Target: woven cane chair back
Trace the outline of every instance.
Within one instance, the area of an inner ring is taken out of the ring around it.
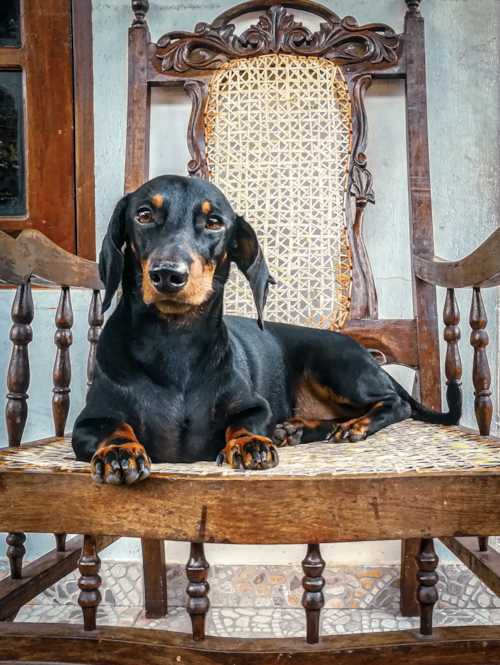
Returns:
[[[352,267],[346,229],[346,196],[351,144],[351,106],[348,89],[341,70],[327,59],[271,54],[259,57],[236,59],[226,63],[212,76],[205,115],[206,156],[209,179],[221,188],[231,203],[255,228],[271,271],[278,283],[269,293],[266,314],[267,320],[335,329],[342,328],[349,312]],[[255,313],[251,292],[243,276],[233,269],[226,291],[225,313],[254,317]]]

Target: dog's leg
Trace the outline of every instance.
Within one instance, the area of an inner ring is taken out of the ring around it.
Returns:
[[[387,426],[401,421],[411,417],[411,405],[396,394],[393,394],[374,404],[365,416],[353,419],[337,424],[333,429],[329,438],[333,442],[339,442],[348,439],[352,442],[361,440]]]
[[[150,475],[151,462],[144,447],[139,443],[132,427],[118,419],[112,418],[96,418],[83,420],[77,423],[73,435],[73,447],[78,459],[91,462],[91,472],[92,478],[95,482],[115,485],[124,484],[128,485],[146,478]]]
[[[273,436],[274,443],[280,447],[297,445],[301,443],[307,443],[324,440],[331,434],[334,426],[336,426],[338,421],[334,420],[317,420],[298,417],[286,420],[282,423],[277,424]]]

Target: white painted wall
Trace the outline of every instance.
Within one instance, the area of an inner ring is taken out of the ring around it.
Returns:
[[[500,134],[498,116],[500,89],[498,78],[499,66],[500,3],[496,0],[423,0],[421,9],[427,21],[427,68],[433,204],[436,254],[452,260],[468,254],[499,225],[499,172]],[[371,134],[367,151],[377,202],[366,210],[365,236],[378,292],[380,317],[412,317],[406,164],[404,82],[378,82],[368,91],[366,104]],[[110,216],[123,190],[126,120],[127,60],[127,31],[133,17],[127,0],[94,0],[95,135],[97,240],[99,246]],[[53,323],[58,294],[35,292],[36,310],[34,325],[35,340],[30,347],[33,374],[26,439],[49,435],[53,432],[50,409],[51,387],[50,369],[54,360]],[[185,93],[156,88],[152,95],[151,176],[168,172],[185,174],[189,157],[185,141],[190,105]],[[198,21],[209,21],[233,4],[234,0],[175,4],[152,0],[148,18],[153,40],[172,29],[192,30]],[[303,559],[304,546],[271,547],[207,545],[207,557],[211,563],[295,563]],[[360,23],[383,22],[402,32],[405,6],[403,0],[332,0],[325,3],[341,16],[352,14]],[[69,427],[83,405],[85,385],[87,293],[73,293],[75,342],[73,348],[73,390]],[[399,541],[380,543],[337,544],[321,548],[327,563],[377,564],[399,562]],[[492,432],[498,432],[498,289],[484,293],[489,318],[490,358],[495,415]],[[468,318],[470,291],[458,293],[462,322],[465,406],[464,424],[474,426]],[[8,336],[11,295],[0,291],[0,370],[5,373],[10,353]],[[122,539],[106,551],[103,558],[136,560],[140,558],[140,543],[133,539]],[[53,545],[51,535],[29,536],[28,558],[33,558]],[[167,543],[168,561],[187,561],[187,545],[180,543]],[[390,370],[407,388],[411,387],[412,372],[402,367]],[[440,289],[440,312],[445,292]],[[443,549],[439,555],[452,559]]]

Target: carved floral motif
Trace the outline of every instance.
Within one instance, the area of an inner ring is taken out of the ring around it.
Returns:
[[[216,69],[229,60],[242,57],[258,56],[276,53],[321,57],[336,61],[340,64],[366,62],[376,64],[384,61],[393,62],[397,60],[398,35],[389,27],[382,24],[359,26],[354,18],[349,16],[341,19],[333,13],[320,26],[320,30],[313,33],[300,23],[295,22],[294,17],[281,6],[273,6],[261,16],[257,25],[253,25],[239,36],[234,34],[235,28],[234,24],[198,23],[194,32],[173,31],[162,36],[157,45],[156,57],[162,60],[162,70],[182,72],[192,69]]]

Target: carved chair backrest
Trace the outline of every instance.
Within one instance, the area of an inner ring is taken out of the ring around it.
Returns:
[[[256,227],[271,268],[279,284],[269,302],[268,318],[343,330],[370,348],[378,350],[384,359],[419,369],[420,399],[430,407],[440,408],[439,349],[435,287],[414,278],[414,320],[378,321],[376,292],[362,232],[365,205],[375,202],[366,156],[367,134],[364,94],[374,78],[406,78],[406,83],[412,255],[433,256],[433,244],[428,147],[423,18],[418,10],[419,0],[406,0],[405,32],[400,35],[384,24],[358,25],[353,17],[340,18],[328,8],[308,0],[294,0],[278,4],[270,0],[252,0],[225,11],[211,23],[199,23],[192,32],[169,31],[155,43],[151,43],[146,17],[149,6],[148,0],[132,0],[135,18],[129,32],[129,94],[125,192],[138,188],[148,177],[148,154],[150,90],[151,85],[183,86],[193,101],[187,139],[192,158],[187,167],[191,176],[208,178],[218,184],[232,202]],[[228,289],[227,311],[251,312],[243,283],[237,277]],[[238,35],[232,22],[254,11],[262,12],[258,23]],[[293,11],[307,12],[323,21],[315,33],[294,20]]]

